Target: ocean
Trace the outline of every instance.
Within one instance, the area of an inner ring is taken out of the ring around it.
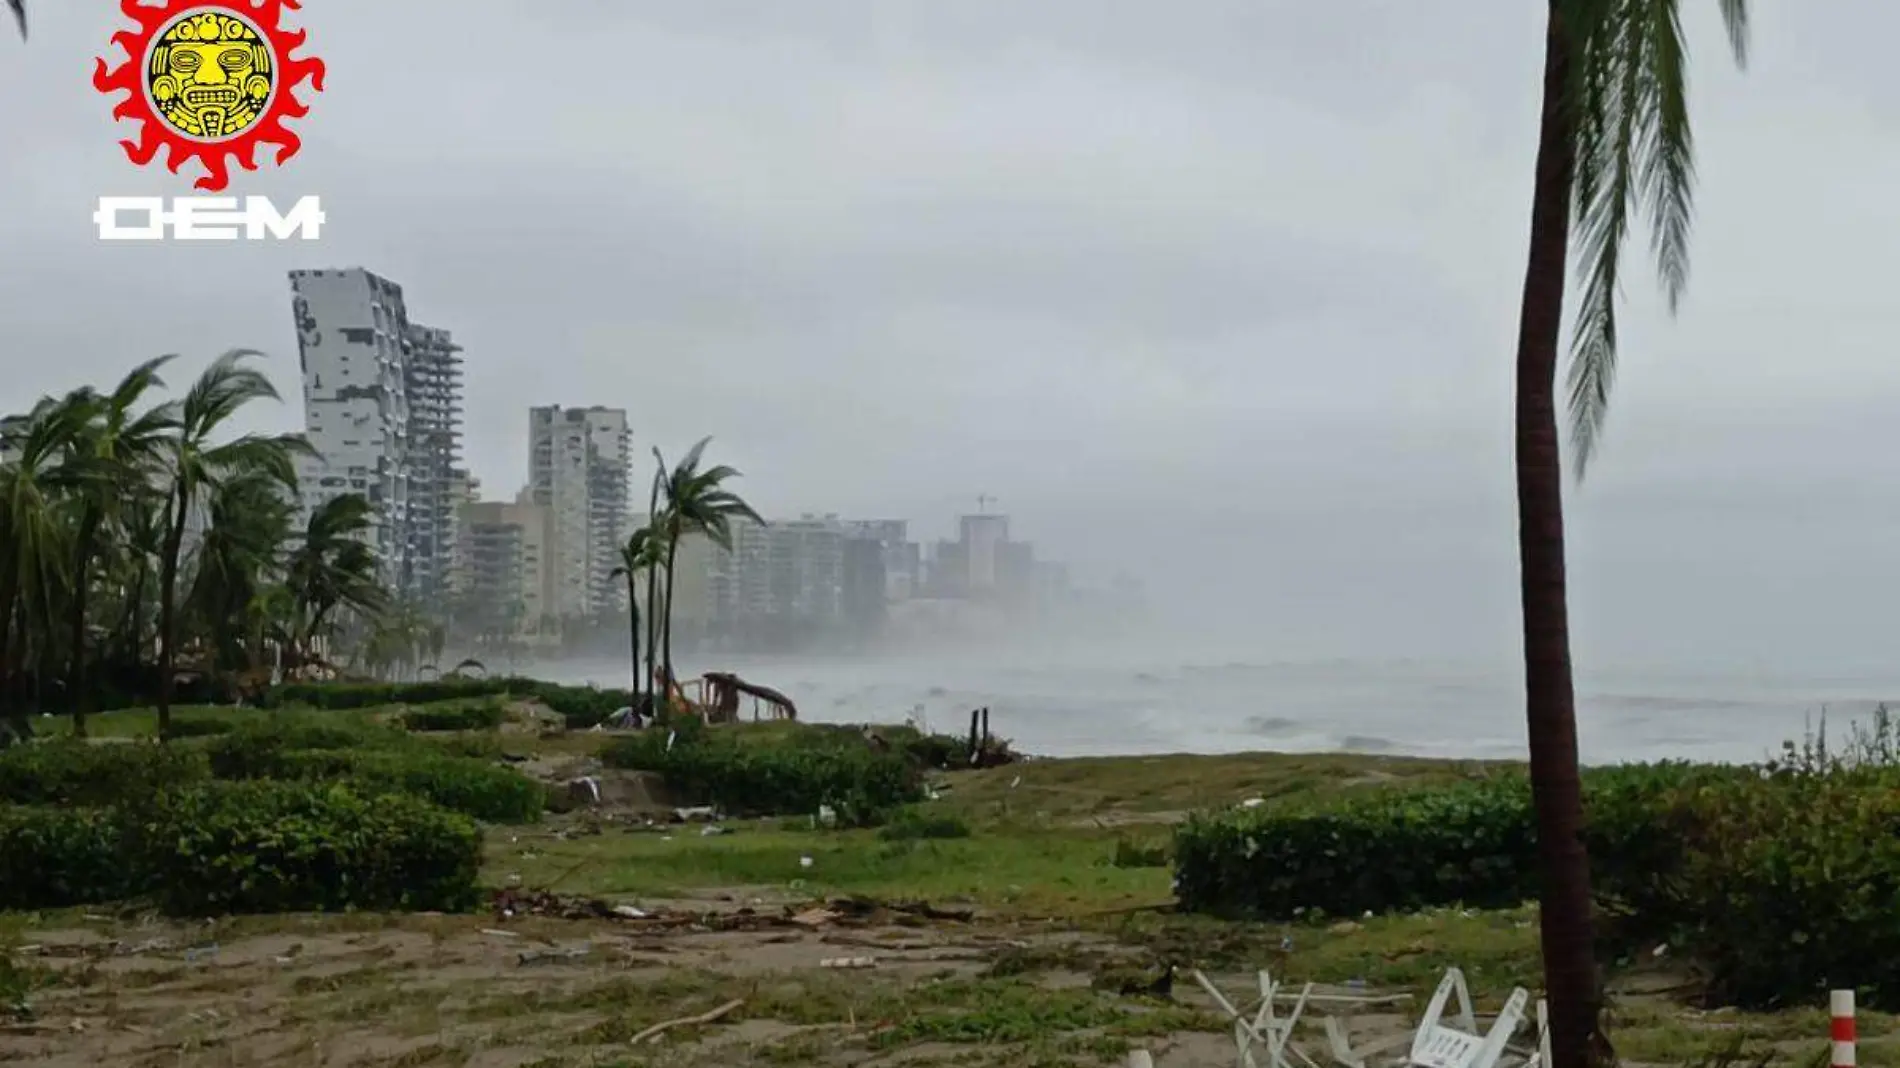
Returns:
[[[802,720],[840,723],[900,722],[909,718],[943,732],[966,729],[971,708],[990,707],[993,731],[1027,752],[1050,756],[1236,752],[1249,750],[1334,751],[1423,756],[1521,759],[1526,751],[1521,675],[1515,669],[1408,660],[1218,661],[1169,663],[988,654],[959,656],[724,658],[716,665],[679,661],[682,678],[715,667],[782,691],[797,702]],[[1825,719],[1833,735],[1889,698],[1900,698],[1900,675],[1799,676],[1754,670],[1725,672],[1631,668],[1578,672],[1580,749],[1586,763],[1679,759],[1732,762],[1757,761]],[[523,666],[541,678],[624,687],[628,672],[624,662],[568,662]]]

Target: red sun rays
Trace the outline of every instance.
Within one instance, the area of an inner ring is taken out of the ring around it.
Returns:
[[[134,165],[147,165],[166,149],[166,167],[176,174],[187,160],[198,159],[205,173],[193,183],[197,189],[213,192],[225,190],[229,182],[231,156],[244,170],[255,171],[257,147],[266,143],[276,146],[275,162],[280,166],[301,148],[301,140],[283,121],[308,115],[309,108],[295,94],[307,81],[312,91],[322,91],[326,69],[321,59],[291,55],[306,42],[306,31],[282,29],[283,12],[300,8],[302,0],[167,0],[159,6],[146,6],[135,0],[120,0],[121,13],[137,24],[138,29],[118,31],[110,43],[123,49],[127,57],[111,68],[104,57],[96,60],[93,86],[107,96],[123,91],[126,95],[112,110],[114,120],[134,119],[142,126],[138,139],[119,142]],[[227,11],[253,24],[265,37],[274,56],[275,91],[265,113],[239,134],[216,141],[200,141],[184,136],[155,114],[144,89],[143,68],[151,39],[179,13],[200,10]]]

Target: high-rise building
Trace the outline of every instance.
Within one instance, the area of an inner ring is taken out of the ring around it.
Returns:
[[[455,539],[455,487],[459,472],[461,361],[449,332],[410,322],[401,286],[362,268],[293,270],[290,280],[302,375],[306,435],[316,455],[299,460],[300,504],[304,515],[345,492],[362,494],[371,504],[372,524],[367,539],[377,552],[386,586],[425,603],[445,591]]]
[[[470,477],[460,467],[462,369],[459,348],[446,330],[411,323],[407,336],[405,379],[409,402],[409,428],[410,590],[423,600],[434,599],[447,592],[456,534],[458,492],[464,492]]]
[[[960,519],[960,539],[966,554],[965,562],[967,589],[973,593],[986,593],[998,585],[998,559],[1000,547],[1009,540],[1008,517],[1000,514],[963,515]]]
[[[466,585],[457,601],[470,618],[458,621],[459,627],[479,637],[513,637],[533,632],[547,612],[545,607],[548,536],[547,511],[525,501],[509,502],[492,501],[461,503],[459,558],[464,561],[462,578]]]
[[[849,538],[876,541],[881,547],[884,599],[889,602],[908,600],[921,584],[921,559],[919,546],[908,539],[908,521],[899,519],[845,521],[845,527]]]
[[[625,410],[600,407],[564,409],[558,406],[530,408],[530,494],[532,502],[548,512],[551,591],[547,612],[561,619],[626,611],[625,585],[611,576],[628,533],[631,466],[631,434]]]

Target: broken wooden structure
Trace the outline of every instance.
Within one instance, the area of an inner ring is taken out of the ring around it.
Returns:
[[[735,674],[724,672],[706,672],[703,677],[705,719],[709,724],[738,722],[742,695],[752,697],[752,717],[754,721],[764,718],[795,721],[797,717],[796,706],[789,697],[772,688],[748,682]],[[761,717],[761,705],[767,714]]]

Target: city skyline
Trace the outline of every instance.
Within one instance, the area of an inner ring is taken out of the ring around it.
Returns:
[[[298,269],[290,273],[291,316],[297,331],[305,433],[313,454],[298,460],[299,500],[304,516],[339,494],[358,492],[371,504],[372,524],[365,537],[378,553],[384,584],[402,597],[455,617],[474,633],[554,640],[573,621],[619,619],[628,611],[629,591],[619,575],[623,547],[636,524],[634,423],[625,407],[538,404],[525,407],[527,478],[516,493],[485,496],[481,476],[461,464],[464,358],[450,329],[425,325],[412,316],[403,285],[363,266]],[[730,552],[698,536],[684,541],[671,602],[689,641],[715,638],[774,643],[794,640],[796,630],[872,636],[892,606],[912,600],[963,599],[1021,607],[1058,601],[1069,589],[1066,565],[1036,559],[1033,543],[1012,539],[1007,515],[989,510],[995,499],[979,493],[977,512],[958,515],[954,539],[913,540],[910,518],[861,519],[814,513],[734,523]]]

